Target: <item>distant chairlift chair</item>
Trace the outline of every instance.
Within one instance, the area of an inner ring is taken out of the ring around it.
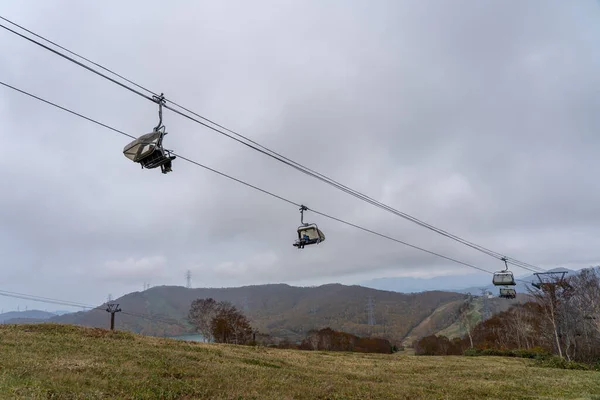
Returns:
[[[512,299],[516,298],[516,290],[507,286],[515,286],[516,284],[513,273],[508,270],[507,259],[505,258],[501,258],[505,263],[505,270],[495,272],[493,276],[493,284],[496,286],[503,286],[503,288],[500,288],[500,297],[503,298]]]
[[[499,297],[508,299],[512,299],[516,298],[516,290],[511,288],[500,288],[500,295]]]

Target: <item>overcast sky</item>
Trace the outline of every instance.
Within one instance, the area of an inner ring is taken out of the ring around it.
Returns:
[[[597,0],[309,1],[167,1],[63,1],[25,2],[0,0],[0,14],[256,141],[391,206],[491,249],[544,268],[590,266],[600,262],[600,162],[600,5]],[[170,174],[142,169],[121,154],[129,139],[0,86],[0,134],[4,148],[0,163],[0,289],[93,304],[151,285],[185,285],[185,270],[191,270],[195,287],[287,282],[291,284],[354,283],[378,277],[470,274],[474,271],[307,212],[306,219],[317,223],[327,236],[325,243],[299,250],[292,246],[300,220],[297,208],[177,159]],[[502,267],[497,261],[358,200],[167,110],[164,114],[167,148],[309,207],[493,271]],[[150,132],[157,122],[157,106],[6,31],[0,29],[0,79],[137,136]],[[62,308],[0,297],[2,308]]]

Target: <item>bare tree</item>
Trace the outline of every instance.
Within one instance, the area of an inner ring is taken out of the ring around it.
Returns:
[[[567,352],[567,357],[586,361],[592,361],[597,360],[600,356],[600,270],[590,269],[584,269],[578,274],[570,278],[568,282],[573,293],[568,303],[564,303],[565,311],[563,340],[565,341]]]
[[[555,347],[560,357],[564,359],[558,328],[558,324],[557,305],[558,301],[557,294],[557,285],[558,281],[544,283],[540,289],[534,290],[531,291],[535,299],[540,306],[544,316],[548,323],[547,325],[555,342]],[[547,328],[545,334],[548,330]]]
[[[192,302],[187,319],[195,326],[197,330],[203,337],[204,341],[211,341],[214,339],[211,325],[213,318],[214,318],[218,308],[218,304],[213,298],[209,298],[205,299],[197,299]]]

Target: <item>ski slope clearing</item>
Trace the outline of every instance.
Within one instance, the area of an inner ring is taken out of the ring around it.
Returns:
[[[223,399],[395,399],[556,398],[600,399],[600,372],[540,368],[531,360],[494,357],[420,357],[399,353],[387,355],[300,351],[188,342],[137,335],[132,333],[54,324],[0,326],[0,398],[40,399],[45,398],[92,399],[114,398],[127,399],[183,399],[200,398]]]

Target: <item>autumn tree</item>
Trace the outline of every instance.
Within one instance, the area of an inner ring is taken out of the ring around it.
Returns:
[[[235,306],[228,302],[218,302],[215,314],[211,321],[210,327],[213,338],[216,342],[221,343],[246,344],[252,339],[252,329],[248,320]]]
[[[389,340],[381,338],[363,337],[362,338],[342,331],[336,331],[330,328],[324,328],[320,330],[312,330],[308,332],[305,338],[298,348],[305,350],[347,351],[374,353],[390,353],[392,350],[392,345]]]
[[[473,329],[470,338],[476,348],[483,349],[513,350],[520,349],[551,352],[570,361],[593,363],[600,361],[600,268],[583,269],[569,278],[547,280],[541,282],[537,290],[530,290],[534,301],[523,304],[514,305],[506,311],[496,314],[491,318],[476,325]],[[442,345],[432,338],[427,338],[421,345],[425,351],[443,352]]]
[[[212,322],[218,309],[218,304],[213,298],[208,298],[204,299],[197,299],[192,302],[187,319],[195,326],[197,331],[202,335],[205,341],[211,341],[214,339],[212,327]]]
[[[446,336],[440,335],[439,336],[431,335],[422,338],[414,342],[413,345],[416,355],[457,355],[462,353],[462,350],[460,340],[456,341],[450,341]]]

